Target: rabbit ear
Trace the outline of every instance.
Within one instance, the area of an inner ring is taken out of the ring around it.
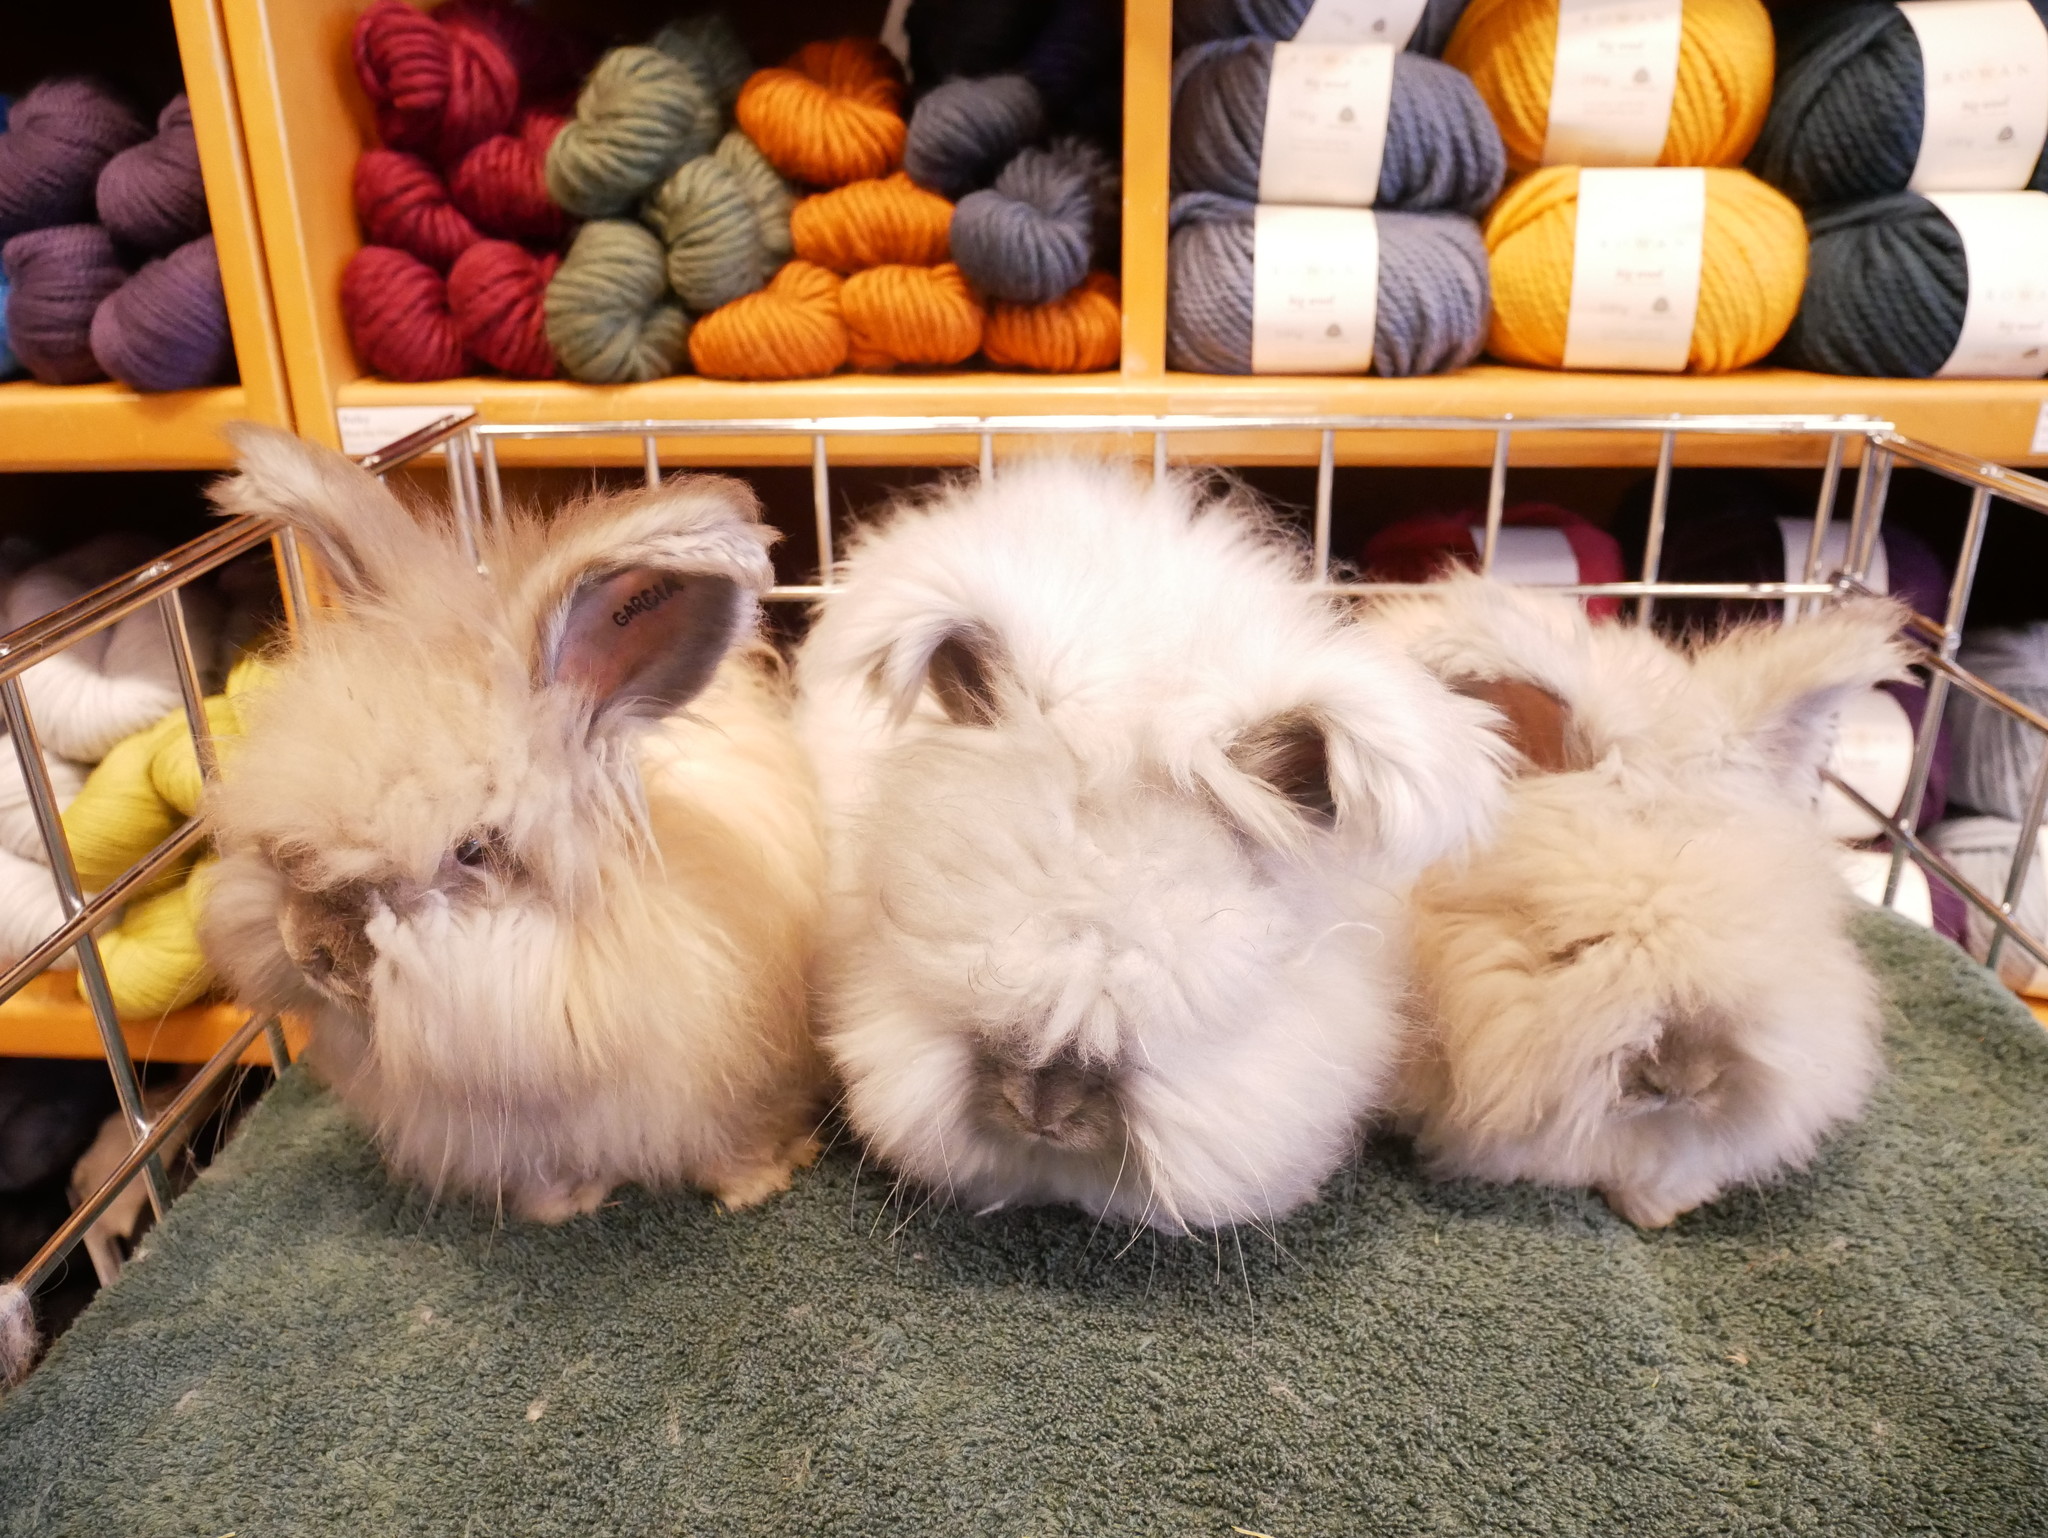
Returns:
[[[1572,713],[1565,701],[1549,690],[1518,678],[1462,678],[1449,681],[1458,694],[1492,706],[1506,719],[1501,735],[1519,754],[1525,768],[1544,773],[1564,772],[1585,767],[1587,758],[1575,734]]]
[[[284,522],[310,543],[329,585],[347,602],[373,598],[387,591],[429,548],[438,546],[439,536],[419,524],[383,482],[332,450],[303,441],[284,431],[242,421],[222,429],[237,452],[238,473],[215,482],[208,494],[222,516],[254,515]]]
[[[959,725],[990,726],[1002,715],[1001,677],[1009,667],[1001,644],[983,625],[960,619],[899,638],[874,661],[868,673],[868,687],[889,703],[891,725],[902,725],[927,687],[931,689],[948,719]]]

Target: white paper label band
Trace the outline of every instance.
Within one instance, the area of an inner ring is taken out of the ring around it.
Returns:
[[[1959,338],[1936,377],[2038,378],[2048,374],[2048,192],[1936,192],[1928,195],[1961,236],[1967,276],[1966,307]]]
[[[1682,25],[1683,0],[1560,0],[1546,137],[1542,158],[1543,165],[1655,166],[1668,132],[1675,87]]]
[[[1706,203],[1705,172],[1697,169],[1589,169],[1580,171],[1570,303],[1563,363],[1566,368],[1674,372],[1686,368],[1698,302]]]
[[[1327,45],[1386,43],[1398,49],[1406,46],[1425,11],[1425,0],[1314,0],[1293,38],[1297,43]]]
[[[1252,368],[1253,373],[1365,373],[1371,366],[1377,300],[1378,238],[1375,216],[1370,210],[1261,204],[1255,209]]]
[[[1376,202],[1391,99],[1395,48],[1382,44],[1328,46],[1283,42],[1274,44],[1262,138],[1258,198],[1260,203],[1325,204],[1363,208]]]
[[[2026,187],[2048,139],[2048,28],[2027,0],[1906,0],[1897,7],[1915,32],[1923,63],[1923,130],[1910,188],[1916,191],[2018,190]]]

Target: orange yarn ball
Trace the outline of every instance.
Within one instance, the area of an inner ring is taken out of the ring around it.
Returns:
[[[956,265],[945,263],[934,266],[885,265],[867,269],[846,279],[839,298],[849,337],[849,357],[856,368],[881,371],[900,366],[952,366],[972,356],[981,346],[985,312]]]
[[[878,41],[858,37],[808,43],[785,66],[757,71],[743,86],[734,110],[740,127],[779,172],[795,181],[832,188],[864,178],[884,176],[900,164],[907,130],[900,109],[904,84],[900,65]]]
[[[990,309],[984,330],[983,349],[990,362],[999,366],[1060,373],[1092,372],[1114,367],[1120,355],[1121,339],[1120,287],[1116,277],[1096,271],[1070,293],[1038,306],[998,303]]]
[[[794,379],[827,376],[847,362],[849,338],[841,312],[842,279],[829,271],[808,261],[794,260],[784,265],[764,289],[738,298],[702,316],[690,332],[689,351],[697,373],[709,377],[739,380]]]
[[[799,201],[791,214],[791,234],[795,255],[843,274],[886,264],[931,265],[947,260],[953,203],[913,183],[906,174],[899,172],[884,179],[864,179]]]

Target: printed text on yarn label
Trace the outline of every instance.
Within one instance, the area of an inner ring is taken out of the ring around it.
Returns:
[[[1364,373],[1371,366],[1377,301],[1378,230],[1371,210],[1262,204],[1255,209],[1254,244],[1252,367],[1254,373]]]
[[[1548,120],[1543,165],[1653,166],[1667,136],[1676,82],[1683,0],[1560,0]]]
[[[1697,169],[1657,168],[1649,169],[1589,169],[1580,171],[1571,291],[1563,362],[1566,368],[1678,372],[1686,367],[1698,302],[1705,217],[1705,173]]]
[[[2048,136],[2048,30],[2028,0],[1906,0],[1897,7],[1915,33],[1922,57],[1924,114],[1921,141],[1909,186],[1913,191],[2000,191],[2026,188]]]
[[[1258,191],[1260,203],[1368,206],[1375,203],[1387,128],[1396,48],[1381,43],[1334,47],[1282,42],[1274,45],[1262,139]]]
[[[1968,286],[1964,317],[1957,342],[1936,377],[2038,378],[2048,374],[2048,235],[2048,192],[1938,192],[1927,195],[1961,235]]]
[[[1382,42],[1399,49],[1408,43],[1425,9],[1425,0],[1314,0],[1293,38],[1303,44],[1330,45]]]

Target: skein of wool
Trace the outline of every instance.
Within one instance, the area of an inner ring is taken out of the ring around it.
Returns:
[[[885,175],[900,165],[907,129],[900,112],[904,78],[894,57],[874,39],[854,37],[805,44],[783,67],[759,70],[744,84],[734,108],[738,123],[778,172],[796,182],[824,188]]]
[[[150,252],[168,252],[209,232],[210,222],[188,97],[180,93],[158,114],[156,135],[117,154],[103,167],[96,182],[96,206],[99,219],[119,242]]]
[[[981,347],[984,319],[982,307],[959,268],[950,262],[932,266],[885,265],[866,269],[845,279],[838,298],[847,331],[849,361],[857,369],[883,371],[899,367],[951,367],[971,357]]]
[[[714,153],[685,163],[642,201],[641,217],[664,242],[669,283],[688,310],[705,312],[761,288],[790,252],[790,196],[787,188],[742,133],[728,133]]]
[[[47,854],[11,741],[0,752],[0,850],[48,871]],[[90,767],[46,751],[44,761],[60,811],[70,803],[84,783]]]
[[[1918,35],[1894,4],[1861,1],[1816,8],[1785,27],[1771,107],[1750,159],[1750,168],[1805,207],[1824,207],[1906,192],[1916,164],[1924,126],[1924,70]],[[2037,162],[2028,186],[2048,191],[2048,156]],[[2034,0],[2034,8],[2048,20],[2048,0]]]
[[[568,119],[534,108],[522,114],[512,132],[487,138],[469,151],[450,174],[447,195],[456,210],[482,235],[552,247],[566,241],[570,225],[568,214],[549,197],[545,171],[547,150]],[[404,244],[372,235],[383,244]]]
[[[1376,207],[1395,209],[1454,209],[1478,217],[1499,193],[1505,173],[1505,154],[1498,129],[1470,79],[1453,67],[1419,54],[1396,55]],[[1174,191],[1210,191],[1257,201],[1273,44],[1262,38],[1240,38],[1209,43],[1183,52],[1174,65],[1171,166]]]
[[[354,206],[369,243],[403,250],[445,273],[460,254],[484,236],[451,200],[449,189],[433,166],[420,156],[407,152],[372,148],[358,157],[353,178]]]
[[[498,37],[451,4],[445,23],[439,13],[423,13],[398,0],[376,0],[359,18],[352,38],[356,75],[373,106],[379,138],[389,148],[414,151],[450,165],[478,142],[508,130],[521,99],[518,67]]]
[[[418,258],[391,247],[367,245],[356,251],[344,271],[340,293],[343,313],[357,356],[366,368],[394,380],[418,382],[457,378],[471,371],[449,303],[444,277]]]
[[[9,284],[8,327],[10,345],[20,363],[42,383],[56,385],[88,383],[107,377],[91,350],[92,317],[102,302],[128,279],[108,232],[98,224],[71,224],[36,230],[12,237],[0,251]]]
[[[1176,50],[1221,38],[1251,36],[1276,41],[1292,41],[1312,8],[1315,0],[1174,0],[1174,45]],[[1465,8],[1467,0],[1428,0],[1406,46],[1408,51],[1435,56],[1442,54]]]
[[[96,185],[101,171],[117,153],[145,139],[149,131],[127,105],[104,86],[87,78],[61,78],[41,82],[12,104],[6,133],[0,136],[0,240],[31,230],[80,222],[93,217]]]
[[[1961,689],[1951,692],[1947,715],[1955,733],[1955,760],[1950,789],[1954,799],[1978,811],[2015,821],[2024,817],[2043,751],[2042,738],[2028,727]],[[1962,666],[2032,710],[2048,713],[2048,623],[2021,626],[1977,628],[1966,632],[1957,660]]]
[[[556,360],[545,333],[545,294],[561,260],[551,253],[538,256],[512,241],[484,240],[469,248],[455,261],[447,279],[447,302],[463,346],[473,357],[515,378],[546,379],[556,375]]]
[[[746,295],[702,317],[689,332],[689,352],[696,371],[708,378],[762,380],[824,377],[847,363],[849,340],[840,305],[842,280],[833,272],[801,258],[787,262],[760,292]]]
[[[1998,816],[1954,817],[1926,829],[1926,843],[1949,860],[1963,878],[1994,899],[2003,897],[2022,830],[2018,821]],[[2048,852],[2037,837],[2035,853],[2011,914],[2019,929],[2038,939],[2048,937]],[[2020,947],[2008,942],[2001,954],[1997,973],[2008,988],[2035,998],[2048,996],[2048,972]],[[1995,926],[1973,905],[1965,904],[1964,949],[1981,962],[1987,958]]]
[[[98,306],[90,327],[90,345],[95,360],[108,375],[138,391],[157,392],[198,388],[232,379],[235,368],[234,348],[214,237],[208,233],[143,266]]]
[[[1046,119],[1045,105],[1037,87],[1022,75],[1008,74],[976,80],[953,79],[922,94],[909,118],[903,155],[904,169],[916,184],[954,200],[985,186],[1023,148],[1043,135]]]
[[[1108,249],[1121,195],[1117,167],[1100,148],[1078,137],[1065,137],[1046,147],[1022,150],[1003,170],[992,187],[969,195],[955,208],[950,235],[953,258],[974,285],[994,298],[1022,304],[1041,304],[1071,290],[1083,280],[1092,265],[1105,266],[1113,259]]]
[[[545,291],[546,336],[562,367],[571,377],[591,383],[627,383],[662,377],[678,372],[687,354],[691,322],[669,287],[662,243],[640,224],[627,220],[595,220],[583,226]]]
[[[1379,235],[1379,273],[1372,372],[1387,378],[1441,372],[1471,363],[1484,341],[1489,307],[1488,262],[1478,227],[1462,214],[1387,211],[1374,213]],[[1208,193],[1189,193],[1172,200],[1166,349],[1171,367],[1205,373],[1244,374],[1251,372],[1253,329],[1254,205]]]
[[[685,162],[712,151],[722,132],[721,111],[703,72],[656,48],[635,46],[611,49],[598,63],[578,95],[575,118],[558,132],[547,150],[545,172],[549,195],[562,207],[584,218],[605,218],[627,213],[641,196]]]
[[[1808,220],[1810,247],[1805,286],[1796,315],[1776,356],[1786,365],[1837,374],[1914,378],[1930,377],[1947,362],[1961,334],[1968,297],[1968,271],[1961,236],[1936,204],[1914,192],[1901,193],[1813,213]]]
[[[1032,306],[998,302],[989,307],[983,334],[983,353],[996,366],[1057,373],[1093,372],[1114,367],[1120,355],[1121,335],[1120,284],[1110,273],[1092,272],[1079,287],[1045,304]]]
[[[50,868],[9,851],[0,850],[0,969],[12,968],[64,924],[66,916]],[[76,966],[75,952],[66,950],[50,964],[51,971]]]
[[[581,33],[560,25],[518,0],[447,0],[431,13],[436,22],[485,34],[511,62],[519,85],[519,99],[523,106],[560,105],[563,111],[599,52]]]
[[[1793,322],[1806,276],[1807,236],[1798,210],[1781,194],[1744,171],[1714,168],[1706,169],[1706,207],[1698,306],[1686,365],[1690,372],[1717,373],[1744,367],[1768,354]],[[1486,221],[1485,240],[1491,259],[1494,313],[1486,344],[1490,353],[1506,361],[1555,368],[1563,366],[1576,235],[1577,167],[1551,167],[1516,182],[1498,203]]]
[[[1622,550],[1614,536],[1568,508],[1546,503],[1520,503],[1504,508],[1501,523],[1503,536],[1496,548],[1494,574],[1506,581],[1605,583],[1624,581]],[[1361,562],[1367,581],[1401,583],[1435,582],[1459,569],[1477,570],[1481,564],[1485,514],[1479,507],[1407,517],[1375,532],[1362,547]],[[1620,601],[1607,596],[1584,599],[1587,614],[1598,621],[1619,615]],[[1508,535],[1508,530],[1550,531],[1549,537]],[[1547,567],[1561,555],[1557,571],[1532,569],[1535,562]]]
[[[754,68],[751,59],[727,18],[720,12],[706,12],[665,24],[650,41],[650,45],[681,61],[694,72],[723,115],[731,113],[740,91]]]
[[[845,275],[882,264],[933,265],[947,260],[954,206],[944,198],[917,185],[902,171],[885,178],[862,180],[800,200],[791,212],[790,231],[795,256]]]
[[[1774,43],[1769,16],[1760,0],[1684,0],[1675,87],[1666,136],[1656,164],[1670,166],[1732,166],[1740,163],[1758,137],[1771,101]],[[1541,167],[1548,128],[1557,36],[1558,0],[1471,0],[1443,53],[1446,62],[1468,73],[1499,124],[1510,170],[1519,174]]]

